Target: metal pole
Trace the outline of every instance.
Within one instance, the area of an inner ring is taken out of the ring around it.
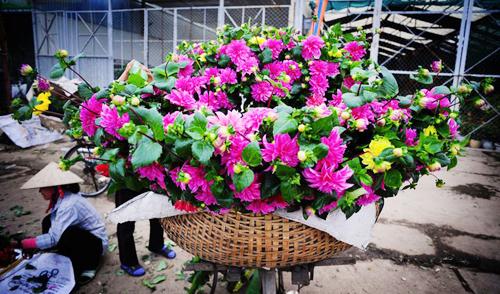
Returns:
[[[143,44],[144,48],[143,46],[144,53],[143,51],[144,60],[144,64],[147,68],[149,66],[148,59],[148,45],[149,37],[148,39],[149,30],[148,15],[148,11],[146,8],[144,11],[144,27],[143,31],[144,33]]]
[[[114,70],[113,49],[113,25],[112,4],[112,0],[108,0],[108,16],[107,21],[108,53],[108,81],[113,80],[114,80]]]
[[[177,24],[177,9],[174,9],[173,20],[173,52],[176,53],[177,51]]]
[[[219,0],[218,13],[218,18],[217,27],[221,29],[224,24],[224,5],[224,0]]]
[[[380,29],[381,12],[382,8],[383,0],[375,0],[375,4],[373,14],[372,36],[372,42],[370,52],[370,59],[376,62],[378,62],[378,54],[379,46],[380,34],[376,32]]]
[[[473,0],[464,0],[464,4],[460,29],[457,48],[457,53],[455,65],[454,74],[453,86],[457,87],[461,81],[464,71],[462,68],[462,62],[465,62],[466,58],[466,53],[468,45],[468,41],[470,32],[470,25],[472,16],[472,12],[471,5],[473,8]]]
[[[304,4],[304,0],[295,0],[294,3],[294,16],[293,21],[295,29],[299,31],[300,32],[302,32],[303,28],[303,22]]]
[[[33,41],[34,46],[35,60],[35,65],[38,70],[40,70],[39,65],[39,53],[40,53],[38,49],[38,34],[37,23],[37,19],[34,8],[33,7],[31,11],[32,15],[32,24],[34,35],[33,33],[34,43]]]

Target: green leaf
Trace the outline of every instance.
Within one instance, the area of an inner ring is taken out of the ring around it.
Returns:
[[[435,94],[440,94],[447,95],[451,94],[451,92],[449,88],[447,86],[441,85],[442,86],[437,86],[433,88],[434,95]]]
[[[258,143],[256,142],[251,142],[243,149],[242,154],[242,158],[248,165],[253,166],[258,166],[262,161],[262,157],[261,150]]]
[[[136,91],[139,88],[135,85],[131,84],[127,84],[125,87],[125,88],[124,92],[129,95],[133,95]]]
[[[135,150],[132,155],[132,159],[131,161],[134,169],[145,166],[149,165],[158,160],[162,153],[162,147],[160,144],[150,140],[149,138],[143,138],[139,141],[138,146]]]
[[[135,111],[142,119],[151,129],[153,132],[154,138],[159,141],[163,140],[164,138],[163,116],[160,114],[156,108],[152,108],[148,109],[143,107],[137,107],[139,108],[134,108]]]
[[[144,87],[145,84],[148,78],[146,73],[140,66],[138,62],[135,62],[132,67],[129,73],[127,81],[128,84],[132,84],[138,87]]]
[[[79,84],[78,85],[78,95],[86,100],[90,99],[93,94],[94,94],[91,88],[85,83],[81,83]]]
[[[392,73],[385,67],[381,65],[381,70],[382,78],[383,82],[381,88],[385,95],[386,96],[392,97],[396,96],[399,92],[399,88],[396,80]]]
[[[263,199],[271,197],[275,195],[278,191],[280,186],[280,182],[278,178],[276,176],[271,173],[263,173],[263,179],[261,185],[261,198]]]
[[[191,145],[193,142],[193,140],[191,139],[177,139],[174,144],[174,152],[180,156],[186,158],[190,156],[191,154]]]
[[[51,68],[50,75],[50,79],[58,79],[64,75],[65,71],[65,69],[59,64],[61,63],[57,63]]]
[[[286,202],[290,203],[294,199],[300,199],[301,194],[297,186],[287,181],[283,182],[281,182],[280,187],[280,191],[283,198]]]
[[[221,54],[218,61],[218,65],[221,67],[226,67],[230,61],[230,59],[228,55],[222,54]]]
[[[328,136],[335,125],[338,124],[338,118],[336,114],[336,113],[333,114],[327,117],[321,118],[311,123],[311,128],[313,132],[313,133],[317,134],[321,136]]]
[[[109,160],[114,161],[119,151],[119,148],[112,148],[114,149],[109,149],[104,152],[101,156],[101,158],[105,160]]]
[[[441,152],[437,154],[436,153],[435,157],[437,161],[441,164],[442,167],[447,166],[451,164],[451,162],[450,158],[446,156],[447,155]]]
[[[273,135],[284,133],[290,133],[296,131],[298,126],[298,122],[294,119],[292,118],[290,114],[284,112],[280,112],[278,118],[274,124],[273,129]]]
[[[362,97],[358,96],[355,95],[357,94],[351,93],[346,93],[342,95],[342,97],[344,102],[349,108],[353,108],[358,107],[364,105],[364,100]]]
[[[121,158],[114,162],[110,163],[109,166],[110,176],[113,178],[120,178],[125,176],[125,159]]]
[[[256,269],[254,269],[246,290],[245,294],[261,294],[261,281],[259,273],[260,272]]]
[[[399,189],[399,188],[402,184],[402,177],[401,173],[397,170],[396,169],[392,169],[388,171],[387,171],[384,176],[384,183],[389,187],[395,189]]]
[[[406,166],[410,168],[414,168],[415,166],[414,158],[411,155],[407,154],[400,158],[400,159],[403,163]]]
[[[157,284],[158,284],[166,280],[167,279],[166,275],[163,274],[155,276],[152,280],[151,278],[151,283],[156,285]]]
[[[279,165],[276,165],[275,175],[283,181],[289,180],[288,179],[291,177],[296,174],[296,170],[292,167],[286,166],[287,165],[278,164]]]
[[[263,64],[266,64],[272,62],[272,51],[268,48],[267,48],[263,50],[262,53],[259,54],[259,58]]]
[[[376,99],[377,95],[376,93],[366,90],[362,92],[362,95],[364,99],[364,102],[367,103],[371,102]]]
[[[373,180],[371,176],[365,173],[366,174],[360,174],[359,177],[360,181],[364,184],[368,186],[371,186],[373,184]]]
[[[156,290],[156,286],[153,283],[152,284],[150,280],[146,279],[145,278],[142,282],[142,284],[150,289],[154,290],[155,288]]]
[[[362,187],[353,191],[349,191],[343,196],[351,199],[348,200],[352,201],[355,200],[361,196],[366,194],[368,192]]]
[[[433,83],[433,78],[430,74],[426,76],[421,75],[417,75],[411,74],[410,77],[410,79],[417,81],[417,82],[422,84],[429,85]]]
[[[452,158],[451,157],[450,163],[447,168],[447,170],[449,170],[453,168],[457,165],[458,161],[457,157],[456,156]]]
[[[169,76],[176,75],[179,71],[181,67],[179,63],[171,62],[169,62],[166,67],[167,71],[167,75]]]
[[[408,95],[406,96],[398,96],[397,98],[399,101],[399,107],[403,108],[407,108],[410,107],[413,101],[412,100],[412,95]]]
[[[442,142],[435,138],[431,138],[430,142],[425,143],[424,145],[424,149],[429,153],[434,154],[440,151],[441,151],[443,143],[444,142]]]
[[[234,174],[233,179],[233,183],[237,192],[240,192],[251,185],[254,179],[254,174],[252,170],[248,168],[244,168],[239,174]]]
[[[196,142],[192,144],[191,149],[193,156],[199,161],[203,164],[208,164],[209,161],[212,156],[214,151],[214,147],[210,143],[203,141],[196,141]]]
[[[329,149],[330,148],[326,145],[322,143],[321,143],[314,146],[313,151],[314,154],[317,158],[319,160],[327,156]]]

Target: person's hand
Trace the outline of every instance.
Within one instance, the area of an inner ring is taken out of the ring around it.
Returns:
[[[129,73],[135,63],[137,63],[141,69],[145,71],[148,77],[148,80],[146,81],[150,82],[153,80],[153,76],[150,70],[144,65],[134,59],[132,59],[127,65],[124,71],[120,76],[118,79],[120,81],[126,81],[128,78]]]

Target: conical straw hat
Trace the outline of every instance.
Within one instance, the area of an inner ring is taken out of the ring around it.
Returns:
[[[24,184],[20,189],[29,189],[47,187],[63,185],[83,182],[83,180],[78,176],[70,171],[64,171],[59,168],[58,164],[51,162],[41,170]]]

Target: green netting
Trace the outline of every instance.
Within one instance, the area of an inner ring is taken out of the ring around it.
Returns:
[[[389,7],[392,9],[402,8],[410,6],[420,6],[424,5],[427,6],[431,5],[436,6],[462,6],[464,0],[383,0],[384,7]],[[327,10],[342,10],[347,8],[374,7],[374,0],[330,0],[328,3]],[[474,2],[475,6],[478,6],[485,9],[490,8],[498,8],[500,1],[496,0],[475,0]],[[311,2],[313,7],[315,1],[313,0]]]

